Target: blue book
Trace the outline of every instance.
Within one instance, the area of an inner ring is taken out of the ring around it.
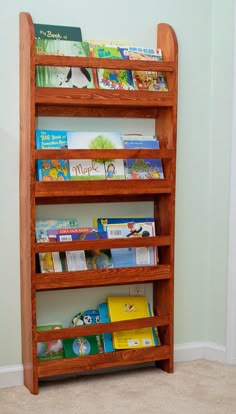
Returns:
[[[126,179],[163,179],[164,177],[163,168],[161,159],[155,158],[150,159],[129,159],[125,160],[125,173]],[[157,137],[153,137],[141,136],[135,136],[123,135],[122,137],[124,149],[160,149],[159,141]]]
[[[101,323],[108,323],[110,322],[110,318],[109,316],[107,303],[102,303],[98,305],[98,309]],[[110,333],[104,333],[103,336],[104,348],[104,352],[114,352],[115,350],[113,346],[112,339],[112,334]]]
[[[61,181],[70,180],[69,161],[60,159],[58,160],[37,160],[37,177],[39,181]],[[36,130],[35,139],[36,137],[36,149],[67,149],[67,131],[47,130],[40,130]]]
[[[116,218],[107,217],[103,218],[96,218],[96,220],[98,231],[107,231],[108,239],[116,238],[137,237],[151,237],[155,236],[155,225],[153,217],[149,218],[143,217],[124,217]],[[119,248],[111,249],[112,260],[114,268],[126,267],[155,265],[158,261],[158,257],[157,248],[154,246],[147,247],[131,248]]]

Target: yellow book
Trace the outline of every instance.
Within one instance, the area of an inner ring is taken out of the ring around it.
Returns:
[[[110,318],[112,322],[124,320],[128,320],[141,318],[150,316],[149,311],[148,304],[147,300],[145,296],[122,296],[117,297],[108,297],[107,299],[108,307]],[[149,346],[155,346],[155,345],[152,327],[146,327],[148,328],[137,329],[115,332],[113,334],[113,345],[115,349],[143,348]]]
[[[113,296],[107,298],[108,310],[109,310],[110,318],[112,322],[118,321],[135,319],[140,318],[149,317],[149,313],[147,297],[143,296]]]

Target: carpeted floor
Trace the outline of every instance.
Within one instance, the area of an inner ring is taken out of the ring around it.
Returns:
[[[118,372],[87,376],[40,383],[39,396],[34,396],[23,386],[0,389],[0,414],[7,414],[96,414],[207,414],[236,414],[236,365],[226,365],[216,362],[201,360],[191,362],[175,363],[175,374],[167,374],[157,368],[141,368]]]

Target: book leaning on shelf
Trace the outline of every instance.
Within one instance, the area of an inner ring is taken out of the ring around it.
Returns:
[[[145,296],[114,296],[112,297],[108,297],[107,300],[108,309],[111,322],[121,321],[128,320],[150,317],[150,312],[147,300]],[[112,336],[113,338],[113,345],[115,349],[143,348],[144,347],[155,346],[157,342],[157,338],[155,341],[155,333],[151,326],[146,328],[136,329],[114,332]]]
[[[35,228],[35,234],[36,242],[45,243],[43,242],[49,242],[48,230],[49,231],[55,230],[59,228],[69,228],[78,227],[78,223],[77,219],[71,218],[66,219],[36,219]],[[46,252],[42,253],[38,253],[40,273],[56,272],[61,272],[66,270],[65,265],[64,252]]]
[[[157,158],[153,158],[145,159],[140,158],[138,159],[127,159],[124,161],[125,169],[125,175],[126,179],[160,179],[164,178],[163,168],[162,164],[162,160]],[[123,134],[122,138],[124,149],[160,149],[158,137],[154,136],[135,135],[129,134]]]
[[[79,27],[63,26],[35,23],[34,26],[35,35],[35,39],[43,39],[60,40],[77,41],[81,42],[82,40],[81,28]]]
[[[140,90],[159,91],[164,92],[168,91],[165,73],[162,72],[148,71],[132,70],[133,83],[135,89]],[[157,61],[162,61],[162,53],[161,49],[146,48],[142,47],[128,46],[130,47],[119,47],[120,53],[124,59],[134,60]]]
[[[132,75],[131,70],[125,69],[116,69],[98,68],[96,72],[97,72],[97,79],[98,87],[102,89],[127,90],[133,90],[134,88]],[[90,56],[98,58],[122,59],[122,55],[118,47],[114,45],[94,45],[90,44]]]
[[[36,160],[37,173],[37,177],[39,181],[63,181],[70,180],[69,164],[69,160],[60,159],[55,160]],[[51,130],[46,130],[38,129],[35,131],[36,147],[38,149],[67,149],[67,131]]]
[[[155,223],[153,217],[101,217],[97,218],[94,218],[94,223],[97,227],[99,231],[107,231],[108,239],[116,238],[151,237],[155,237]],[[138,266],[147,266],[156,265],[158,262],[158,249],[154,246],[142,246],[144,247],[114,248],[111,249],[112,259],[114,268]]]
[[[69,87],[78,88],[94,88],[93,73],[90,68],[70,67],[42,66],[36,65],[36,86],[43,87],[62,87],[71,88]],[[40,39],[35,39],[35,53],[43,55],[72,56],[85,57],[89,57],[89,46],[87,42],[83,42],[64,40]]]
[[[78,160],[74,159],[69,161],[71,180],[111,180],[124,179],[125,177],[124,166],[123,159],[107,159],[102,159]],[[102,132],[90,132],[68,131],[67,134],[68,149],[80,149],[103,150],[105,151],[111,149],[123,149],[123,144],[121,138],[121,133],[112,131]]]

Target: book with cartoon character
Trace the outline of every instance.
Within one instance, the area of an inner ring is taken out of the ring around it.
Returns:
[[[61,181],[70,180],[69,165],[69,160],[58,159],[56,160],[37,160],[37,176],[39,181]],[[36,149],[67,149],[67,131],[51,130],[45,130],[39,129],[35,131],[36,145]]]
[[[38,361],[42,361],[51,359],[55,359],[64,358],[64,350],[62,340],[59,339],[57,340],[38,342],[37,345],[37,357]],[[49,324],[47,325],[41,325],[37,326],[37,331],[39,332],[63,328],[63,324]]]
[[[135,89],[140,90],[159,91],[164,92],[168,91],[165,73],[162,72],[148,71],[132,70],[133,83]],[[157,61],[162,61],[162,53],[161,49],[157,49],[141,47],[129,46],[131,47],[119,47],[119,51],[124,59],[134,60]]]
[[[66,358],[77,356],[89,355],[93,354],[102,353],[104,352],[103,341],[102,335],[91,335],[87,336],[72,338],[67,338],[63,339],[63,343],[64,347],[65,355]],[[80,312],[73,316],[70,325],[71,327],[75,327],[100,323],[100,318],[98,310],[94,309],[89,309],[85,311]]]
[[[77,159],[69,160],[70,172],[71,180],[103,180],[107,179],[112,180],[117,180],[125,178],[124,166],[123,159],[107,159]],[[68,131],[67,134],[68,149],[80,149],[103,150],[105,151],[111,149],[123,149],[123,144],[121,138],[121,134],[118,132],[88,132]]]
[[[124,163],[125,165],[125,173],[126,179],[163,179],[164,177],[162,162],[162,160],[157,158],[153,158],[145,159],[140,158],[138,159],[126,159]],[[160,149],[158,137],[154,136],[131,135],[127,134],[122,136],[123,145],[125,149]]]
[[[78,223],[77,219],[71,218],[66,219],[36,219],[35,228],[35,235],[36,241],[41,243],[53,241],[49,239],[48,232],[50,230],[55,230],[61,228],[69,228],[78,227]],[[64,252],[45,252],[43,253],[38,253],[40,273],[56,272],[61,272],[67,270],[65,263],[65,256]]]
[[[44,66],[36,65],[36,86],[43,87],[64,87],[68,88],[72,87],[83,88],[94,88],[93,74],[91,68],[69,67]],[[35,54],[46,55],[68,56],[89,57],[89,44],[86,42],[63,40],[41,39],[35,39]]]
[[[98,68],[97,71],[98,86],[103,89],[128,90],[133,90],[134,88],[132,75],[131,70],[123,69],[114,69]],[[103,58],[122,59],[122,55],[117,46],[111,45],[94,45],[91,47],[90,45],[90,52],[91,56],[99,58]]]
[[[151,217],[146,218],[142,217],[100,217],[93,220],[97,225],[98,231],[107,231],[108,238],[139,237],[146,237],[155,236],[155,226],[154,219]],[[149,266],[157,264],[158,258],[157,248],[153,246],[144,247],[128,248],[112,248],[111,251],[112,259],[114,268],[137,266]]]
[[[148,303],[146,296],[116,296],[114,297],[108,297],[107,300],[108,309],[111,322],[149,317],[150,315]],[[123,331],[113,332],[112,339],[113,337],[113,345],[115,349],[143,348],[144,347],[154,346],[155,344],[154,335],[152,327],[146,327],[148,328],[135,329]]]

